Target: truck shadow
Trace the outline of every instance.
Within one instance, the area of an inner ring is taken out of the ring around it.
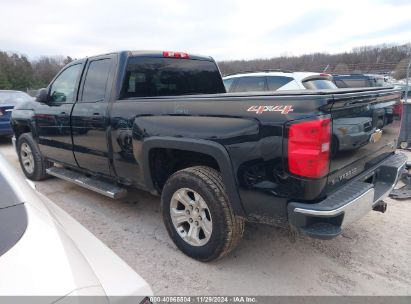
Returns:
[[[209,263],[202,263],[188,257],[178,250],[168,235],[162,221],[160,198],[139,190],[131,190],[126,198],[116,201],[56,178],[52,178],[38,184],[38,189],[69,213],[113,250],[150,283],[154,291],[159,294],[179,294],[180,286],[186,286],[186,292],[196,286],[207,289],[210,294],[238,293],[273,294],[298,293],[295,286],[304,286],[305,293],[348,294],[360,284],[361,280],[375,277],[385,281],[384,273],[392,268],[392,262],[386,258],[389,254],[389,248],[382,250],[379,256],[374,255],[368,248],[379,248],[381,241],[381,235],[375,233],[375,227],[366,222],[378,223],[377,213],[369,214],[361,221],[348,228],[341,236],[329,241],[315,240],[302,235],[292,236],[288,229],[259,224],[247,223],[243,238],[236,249],[223,259]],[[401,270],[402,281],[398,280],[402,284],[409,284],[409,276]],[[182,270],[191,269],[188,274]]]
[[[12,143],[11,138],[2,136],[0,136],[0,147],[5,146],[11,145]]]

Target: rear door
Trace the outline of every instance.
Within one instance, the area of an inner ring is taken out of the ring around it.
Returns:
[[[376,164],[396,150],[397,143],[401,122],[400,111],[396,111],[397,107],[401,107],[400,100],[401,92],[392,90],[377,90],[369,91],[335,94],[334,96],[335,100],[332,109],[332,134],[331,151],[330,174],[328,179],[328,183],[330,188],[338,187],[360,173]]]
[[[112,86],[115,62],[115,55],[107,55],[89,59],[81,85],[79,100],[74,106],[71,119],[74,155],[79,167],[85,169],[105,175],[110,175],[109,157],[107,136],[108,116],[108,108]]]

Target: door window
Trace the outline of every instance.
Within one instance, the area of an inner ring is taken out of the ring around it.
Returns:
[[[269,91],[275,91],[293,80],[294,79],[290,77],[280,76],[268,76],[267,79],[268,87]]]
[[[111,59],[103,59],[101,60],[92,61],[89,66],[84,84],[84,87],[82,97],[82,101],[91,102],[103,101],[105,97],[108,79],[111,67]]]
[[[223,80],[225,88],[227,92],[230,92],[230,89],[232,85],[234,80],[236,79],[234,78],[227,78],[229,79],[225,79]]]
[[[236,85],[234,89],[235,92],[241,92],[262,91],[266,91],[265,81],[265,77],[243,77],[239,78]]]
[[[55,80],[51,86],[50,93],[51,98],[53,103],[69,103],[75,101],[75,92],[77,81],[81,70],[82,64],[77,64],[72,66],[71,66],[64,70]]]

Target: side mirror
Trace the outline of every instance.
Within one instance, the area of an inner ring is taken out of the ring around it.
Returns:
[[[35,100],[38,102],[43,103],[48,103],[50,101],[50,97],[46,88],[43,88],[38,90]]]

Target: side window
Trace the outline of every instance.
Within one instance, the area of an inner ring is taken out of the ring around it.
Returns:
[[[223,81],[226,91],[226,92],[230,92],[230,89],[235,79],[236,78],[230,78],[228,79],[224,79]]]
[[[348,78],[343,80],[347,87],[352,88],[356,88],[367,87],[371,86],[370,81],[369,83],[368,79],[360,78]]]
[[[75,92],[77,81],[81,70],[82,64],[77,64],[72,66],[71,66],[64,70],[55,80],[51,86],[50,91],[50,95],[53,103],[65,103],[65,102],[69,103],[74,101],[75,96]]]
[[[236,86],[234,90],[236,92],[241,92],[262,91],[266,91],[265,82],[265,77],[242,77],[238,79]]]
[[[273,91],[274,91],[285,85],[293,80],[294,79],[290,77],[278,76],[271,76],[267,77],[268,90]]]
[[[334,82],[338,88],[347,88],[347,86],[343,80],[334,80]]]
[[[103,59],[99,60],[92,61],[89,65],[84,83],[82,97],[81,101],[86,102],[90,102],[103,101],[105,97],[106,88],[109,75],[111,67],[111,59]]]

